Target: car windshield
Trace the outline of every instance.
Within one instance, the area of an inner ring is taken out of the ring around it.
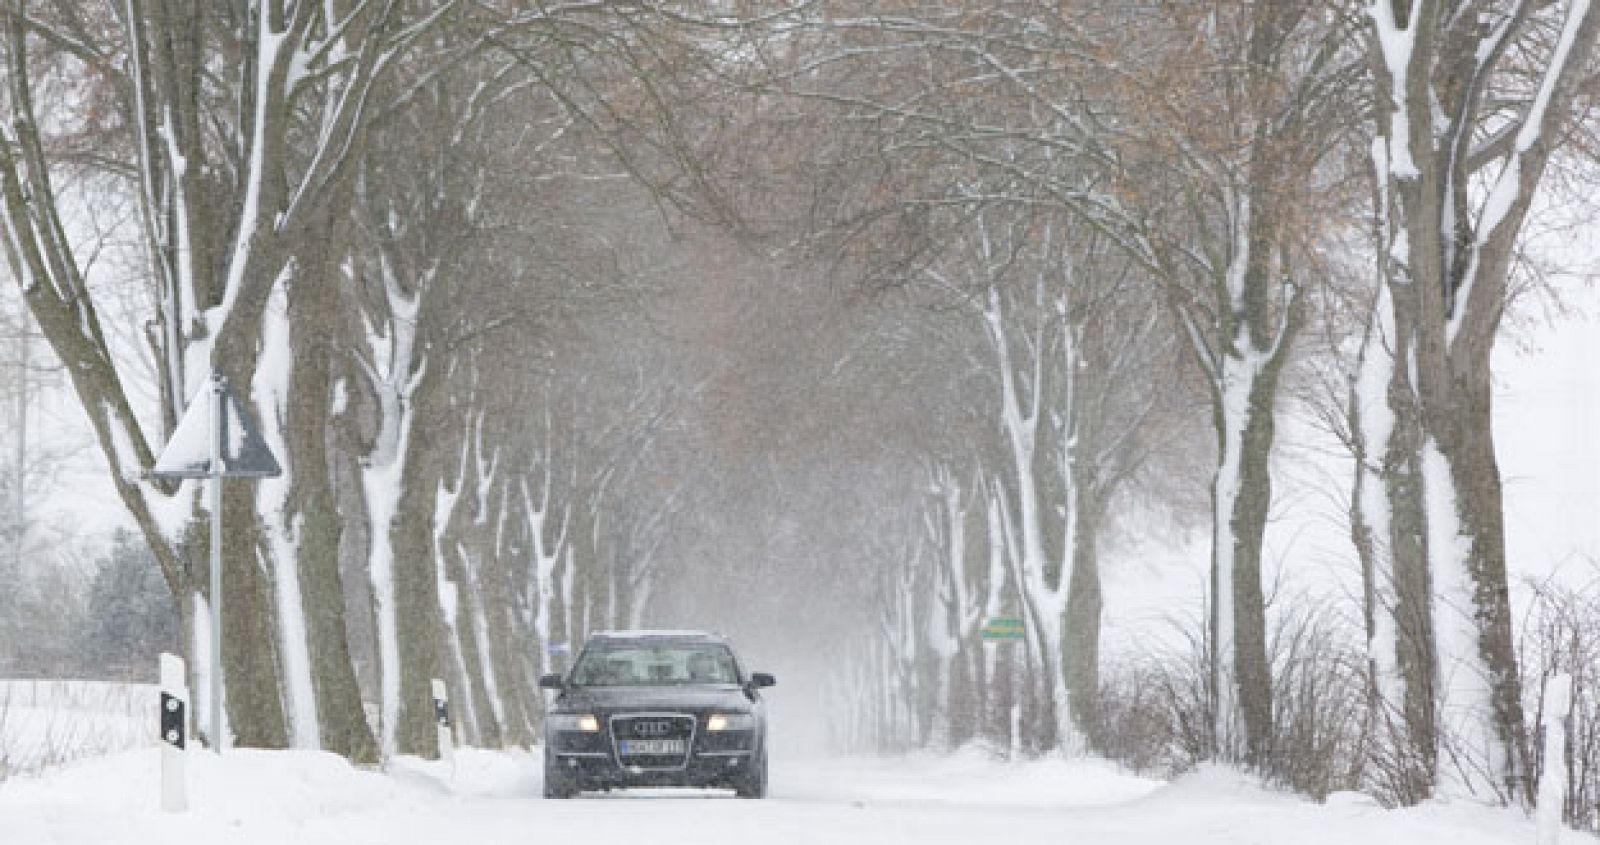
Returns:
[[[738,673],[731,651],[722,644],[623,644],[586,649],[572,673],[571,683],[582,686],[617,686],[691,684],[732,684],[738,682]]]

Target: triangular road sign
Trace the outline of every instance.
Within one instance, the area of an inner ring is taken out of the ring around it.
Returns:
[[[163,478],[225,478],[276,477],[281,474],[281,468],[255,424],[219,374],[214,376],[189,404],[175,431],[150,472],[152,476]],[[220,472],[212,466],[212,410],[220,408],[221,418]]]

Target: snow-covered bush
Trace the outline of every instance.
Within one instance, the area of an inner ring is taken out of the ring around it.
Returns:
[[[1550,703],[1544,700],[1545,680],[1558,673],[1567,673],[1572,679],[1566,760],[1543,759],[1543,741],[1530,743],[1538,757],[1532,770],[1539,777],[1555,766],[1567,766],[1569,773],[1564,815],[1567,824],[1581,830],[1600,832],[1600,585],[1591,584],[1580,589],[1553,582],[1533,585],[1533,599],[1525,615],[1520,638],[1520,656],[1530,736],[1538,737],[1541,723]]]
[[[1349,634],[1351,622],[1339,614],[1340,607],[1303,598],[1278,616],[1268,646],[1273,668],[1274,698],[1272,743],[1259,774],[1270,782],[1317,798],[1362,786],[1368,725],[1365,691],[1365,657]],[[1211,744],[1211,700],[1208,649],[1197,618],[1184,633],[1185,647],[1107,664],[1103,670],[1097,752],[1142,774],[1169,774],[1189,769],[1204,759]]]
[[[57,680],[0,680],[0,782],[13,775],[29,774],[77,760],[152,744],[156,741],[158,694],[153,685]]]
[[[1273,669],[1274,700],[1272,745],[1262,773],[1271,781],[1321,800],[1332,792],[1361,788],[1368,728],[1365,653],[1350,633],[1360,630],[1358,622],[1341,616],[1342,606],[1305,597],[1279,619],[1269,646]]]
[[[1115,662],[1102,668],[1101,698],[1098,711],[1101,719],[1096,751],[1140,774],[1167,776],[1192,767],[1205,744],[1204,728],[1208,726],[1204,664],[1196,661],[1184,662],[1169,658],[1144,657]]]

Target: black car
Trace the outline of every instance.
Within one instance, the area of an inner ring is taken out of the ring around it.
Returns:
[[[768,772],[765,713],[759,690],[776,684],[771,674],[744,672],[725,638],[700,632],[609,632],[592,635],[566,675],[545,675],[539,686],[559,691],[547,713],[545,725],[545,797],[569,798],[581,791],[646,786],[720,787],[733,789],[742,798],[765,798]]]

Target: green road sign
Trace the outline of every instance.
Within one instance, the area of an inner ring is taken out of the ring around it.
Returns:
[[[1020,640],[1024,639],[1024,627],[1023,620],[1019,618],[991,618],[986,620],[980,631],[982,639],[998,641]]]

